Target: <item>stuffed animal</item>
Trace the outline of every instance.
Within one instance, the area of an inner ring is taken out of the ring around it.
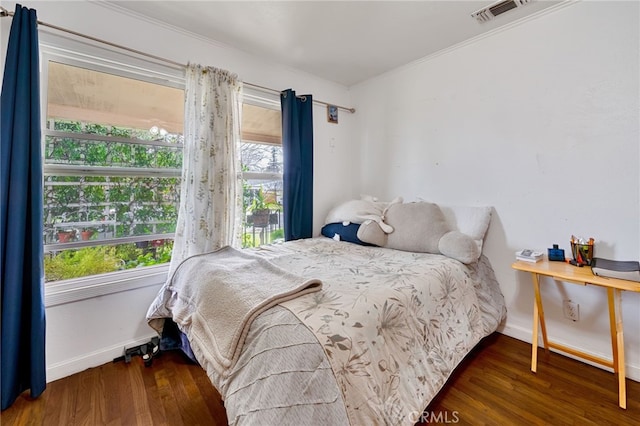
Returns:
[[[475,241],[471,237],[456,230],[451,230],[444,215],[437,204],[426,202],[415,202],[417,203],[395,204],[389,206],[384,216],[386,224],[395,229],[392,233],[385,233],[375,221],[369,220],[362,223],[357,232],[357,238],[362,242],[405,251],[422,252],[445,255],[466,264],[476,261],[480,255],[479,249]]]
[[[402,197],[398,197],[389,202],[380,202],[374,197],[366,195],[362,195],[360,200],[351,200],[334,207],[327,216],[324,224],[341,223],[345,226],[351,223],[360,224],[368,220],[373,221],[377,224],[384,233],[389,233],[393,232],[393,227],[389,226],[385,221],[385,214],[390,205],[401,204],[403,201]]]

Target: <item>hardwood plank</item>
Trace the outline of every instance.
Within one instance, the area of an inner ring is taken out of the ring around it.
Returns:
[[[42,424],[42,420],[45,412],[44,407],[46,403],[46,397],[44,394],[38,398],[34,399],[30,397],[28,391],[18,396],[18,397],[11,408],[2,412],[2,416],[0,418],[0,424],[7,425],[35,425]]]
[[[121,403],[119,393],[113,391],[121,386],[122,378],[126,371],[126,367],[124,363],[113,363],[111,364],[106,364],[100,367],[102,382],[105,391],[104,394],[104,402],[105,410],[103,420],[104,424],[114,426],[118,426],[123,424],[120,417],[121,407]]]
[[[128,369],[129,375],[129,383],[131,387],[131,390],[135,422],[130,424],[145,425],[152,425],[153,423],[148,403],[147,402],[147,393],[142,376],[141,368],[145,368],[141,362],[132,363],[132,366]]]
[[[460,390],[455,387],[448,387],[443,390],[440,401],[431,404],[429,408],[425,411],[425,415],[420,424],[433,424],[433,418],[444,413],[450,413],[450,418],[454,417],[459,420],[458,424],[463,425],[469,424],[484,425],[509,424],[509,419],[502,412],[496,413],[492,407]],[[474,414],[473,419],[466,415],[461,416],[460,409],[463,407],[469,407],[466,411],[473,411]]]
[[[158,369],[155,363],[153,367],[156,371],[154,375],[158,388],[158,396],[163,407],[166,423],[170,425],[178,425],[183,423],[179,408],[175,397],[173,391],[171,383],[173,382],[175,375],[171,364],[162,365],[162,368]]]
[[[618,407],[616,376],[611,373],[559,354],[540,351],[537,374],[530,371],[531,345],[496,333],[481,342],[454,372],[447,383],[426,409],[423,425],[436,424],[435,420],[462,425],[622,425],[637,425],[640,418],[640,383],[627,379],[628,402],[626,411]],[[178,352],[170,351],[157,356],[150,367],[145,367],[139,358],[134,358],[131,363],[109,363],[48,384],[42,396],[33,401],[25,391],[12,406],[0,414],[0,423],[7,426],[106,425],[110,426],[155,425],[177,426],[186,425],[227,425],[223,402],[202,368],[189,362]]]
[[[186,424],[215,424],[215,422],[206,406],[206,403],[202,396],[189,371],[191,367],[183,363],[181,364],[176,364],[176,374],[177,380],[174,386],[174,392],[177,397],[178,404],[182,418]]]
[[[152,424],[156,426],[170,425],[166,421],[166,414],[160,396],[158,385],[152,366],[146,367],[147,366],[141,368],[142,378],[146,392],[146,401],[149,408],[152,420]]]
[[[63,400],[66,391],[65,388],[67,380],[59,380],[47,384],[45,392],[43,393],[42,397],[46,397],[44,401],[44,413],[41,424],[43,424],[46,419],[47,424],[57,425],[62,424]]]
[[[198,374],[192,369],[189,370],[198,388],[200,393],[205,401],[210,401],[217,398],[220,402],[219,404],[206,404],[213,419],[225,419],[225,425],[226,423],[226,412],[219,393],[214,386],[213,387],[207,375]]]
[[[100,372],[100,367],[87,370],[83,375],[79,376],[79,387],[76,404],[75,415],[75,424],[80,425],[98,424],[103,423],[102,416],[105,410],[104,395],[104,389],[101,385]]]
[[[69,376],[68,380],[60,381],[61,391],[61,398],[59,402],[59,424],[75,425],[77,399],[77,395],[79,387],[79,383],[82,376],[78,374]],[[48,414],[45,414],[45,423],[48,424]]]
[[[130,385],[129,369],[135,369],[135,364],[131,363],[132,364],[115,363],[111,365],[122,367],[120,370],[120,379],[117,392],[120,409],[118,415],[123,425],[136,425],[135,412],[135,407],[133,401],[134,397],[133,390]],[[134,362],[139,360],[133,359]]]

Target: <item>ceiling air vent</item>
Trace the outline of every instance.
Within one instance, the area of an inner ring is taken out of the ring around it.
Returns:
[[[485,22],[490,20],[497,16],[509,11],[515,8],[520,7],[530,2],[532,0],[502,0],[485,7],[471,14],[471,16],[475,18],[480,22]]]

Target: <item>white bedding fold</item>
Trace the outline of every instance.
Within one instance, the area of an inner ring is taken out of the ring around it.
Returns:
[[[246,335],[253,319],[268,308],[301,295],[321,290],[322,284],[320,280],[300,277],[274,265],[269,261],[229,247],[225,247],[214,252],[190,257],[179,265],[165,289],[165,295],[170,292],[170,298],[164,298],[163,306],[155,306],[156,313],[150,312],[147,318],[162,318],[166,309],[171,311],[173,320],[189,330],[190,338],[203,342],[202,347],[209,352],[213,366],[223,378],[239,357]]]

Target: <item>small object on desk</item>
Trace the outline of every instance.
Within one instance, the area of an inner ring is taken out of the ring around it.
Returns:
[[[565,254],[563,249],[559,249],[559,248],[558,244],[553,244],[553,247],[548,249],[548,260],[551,261],[559,261],[564,262],[565,260]]]
[[[569,262],[572,264],[578,266],[578,264],[581,266],[588,265],[590,266],[593,258],[594,250],[594,238],[590,238],[587,240],[583,238],[578,238],[572,235],[570,241],[572,254],[573,258],[573,262]]]
[[[596,275],[606,277],[615,278],[640,282],[640,262],[636,261],[620,261],[601,258],[594,258],[592,262],[592,272]]]
[[[543,259],[543,252],[535,251],[531,249],[524,249],[516,252],[516,259],[519,260],[535,263]]]

